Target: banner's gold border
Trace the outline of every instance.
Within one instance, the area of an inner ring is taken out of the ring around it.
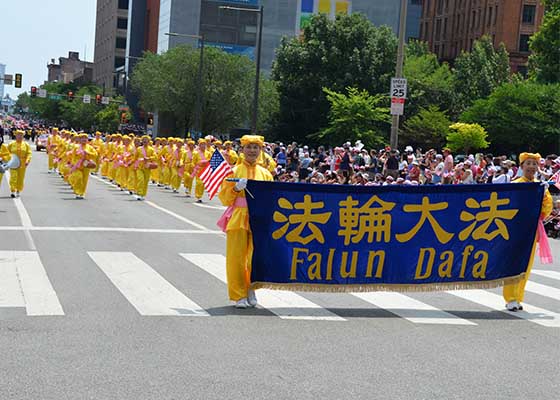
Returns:
[[[309,292],[327,292],[336,293],[359,292],[389,291],[396,292],[421,292],[475,289],[487,289],[500,287],[506,285],[518,283],[525,278],[526,273],[522,273],[518,275],[494,280],[482,281],[448,282],[440,282],[417,284],[390,284],[382,283],[360,284],[324,284],[302,283],[284,283],[262,282],[252,282],[251,289],[262,289],[283,290]]]

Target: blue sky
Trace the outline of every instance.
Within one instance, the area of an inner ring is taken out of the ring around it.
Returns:
[[[16,98],[21,91],[29,91],[31,86],[40,86],[47,78],[47,65],[53,57],[58,64],[58,57],[66,57],[69,51],[76,51],[80,53],[80,58],[84,60],[84,51],[87,50],[86,61],[93,61],[95,33],[96,0],[0,0],[0,63],[6,64],[6,74],[23,73],[23,89],[16,89],[12,86],[5,86],[5,93],[9,93],[12,98]]]

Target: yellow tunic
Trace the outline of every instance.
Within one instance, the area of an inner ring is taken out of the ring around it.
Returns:
[[[28,143],[24,142],[18,143],[15,141],[7,145],[9,153],[17,155],[19,159],[21,164],[19,168],[10,170],[10,186],[11,192],[22,192],[24,187],[24,182],[25,174],[27,166],[31,160],[31,149]]]

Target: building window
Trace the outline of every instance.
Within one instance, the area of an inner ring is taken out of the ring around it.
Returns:
[[[118,8],[120,9],[127,10],[129,7],[129,0],[119,0],[118,3]]]
[[[116,48],[121,49],[126,49],[126,42],[127,42],[126,38],[122,38],[118,37],[116,39]]]
[[[439,45],[435,45],[434,48],[434,52],[439,58],[439,53],[440,47]]]
[[[125,18],[118,18],[117,21],[117,29],[127,29],[127,19]]]
[[[476,17],[476,12],[474,9],[472,12],[471,29],[474,29],[475,25]]]
[[[125,65],[125,59],[122,57],[115,57],[115,61],[114,66],[115,69],[121,67]]]
[[[494,15],[493,25],[495,26],[496,24],[498,12],[498,5],[496,5]]]
[[[523,11],[522,22],[525,24],[534,24],[535,20],[536,5],[524,5],[523,7]]]
[[[487,26],[490,26],[492,20],[493,8],[491,7],[490,6],[489,11],[487,23]]]
[[[527,78],[528,72],[528,67],[524,65],[521,65],[517,66],[517,72],[525,78]]]
[[[522,52],[528,52],[529,50],[529,39],[530,35],[525,34],[521,34],[520,36],[519,43],[519,51]]]
[[[443,28],[443,36],[446,37],[447,37],[447,24],[448,20],[449,19],[445,18]]]
[[[443,13],[443,0],[438,0],[437,7],[437,14],[440,15]]]

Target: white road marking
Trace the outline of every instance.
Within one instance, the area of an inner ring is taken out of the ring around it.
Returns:
[[[560,280],[560,272],[555,271],[543,270],[534,270],[534,268],[531,272],[531,274],[533,274],[549,278],[551,279]]]
[[[14,201],[17,210],[24,229],[24,233],[30,250],[36,250],[35,244],[29,229],[33,226],[29,215],[23,203],[20,198],[15,198]]]
[[[208,231],[209,229],[202,225],[195,222],[176,213],[158,205],[150,201],[144,201],[144,203],[169,215],[179,220],[198,228],[204,231]]]
[[[27,315],[31,316],[64,315],[64,311],[50,282],[46,272],[37,252],[33,251],[0,251],[0,258],[2,267],[8,266],[8,270],[15,270],[17,274],[18,284],[22,293],[25,306],[27,311]],[[13,285],[13,277],[10,279]],[[15,296],[13,300],[18,300]],[[17,289],[12,289],[12,297],[13,291]]]
[[[556,300],[560,300],[560,289],[549,286],[534,282],[528,281],[525,287],[525,290],[539,295],[551,298]]]
[[[204,231],[209,231],[209,229],[204,226],[193,221],[176,213],[158,205],[151,201],[146,200],[143,203],[148,205],[173,217],[181,221],[191,225]],[[110,186],[118,187],[117,186],[97,176],[92,176],[93,178]]]
[[[448,291],[447,293],[458,297],[484,306],[492,309],[506,313],[508,315],[523,319],[547,327],[560,327],[560,314],[527,304],[528,303],[523,303],[524,311],[508,312],[505,308],[505,302],[502,296],[483,290],[458,290],[456,291]]]
[[[130,252],[87,252],[92,259],[140,314],[146,316],[210,316],[207,312],[177,289],[147,264]]]
[[[0,231],[23,231],[27,230],[32,231],[64,231],[87,232],[108,232],[141,233],[153,233],[176,234],[212,234],[225,236],[223,232],[218,230],[195,230],[173,229],[142,228],[111,227],[73,227],[51,226],[34,226],[30,228],[26,228],[19,226],[0,226]]]
[[[0,307],[25,307],[25,302],[19,281],[16,265],[14,258],[13,253],[9,252],[1,252],[4,254],[0,254]]]
[[[214,206],[198,203],[194,202],[196,203],[190,203],[198,207],[212,209],[220,210],[223,211],[227,209],[227,207],[221,206]]]
[[[259,305],[267,309],[273,313],[284,319],[313,320],[345,321],[345,319],[295,293],[286,291],[278,291],[259,289],[257,295]],[[180,255],[188,261],[227,284],[225,265],[225,256],[218,254],[188,254],[181,253]]]
[[[366,292],[364,293],[353,293],[353,295],[367,302],[401,317],[411,322],[421,324],[439,324],[462,325],[478,325],[471,321],[460,318],[452,314],[434,307],[402,294],[393,292]]]

